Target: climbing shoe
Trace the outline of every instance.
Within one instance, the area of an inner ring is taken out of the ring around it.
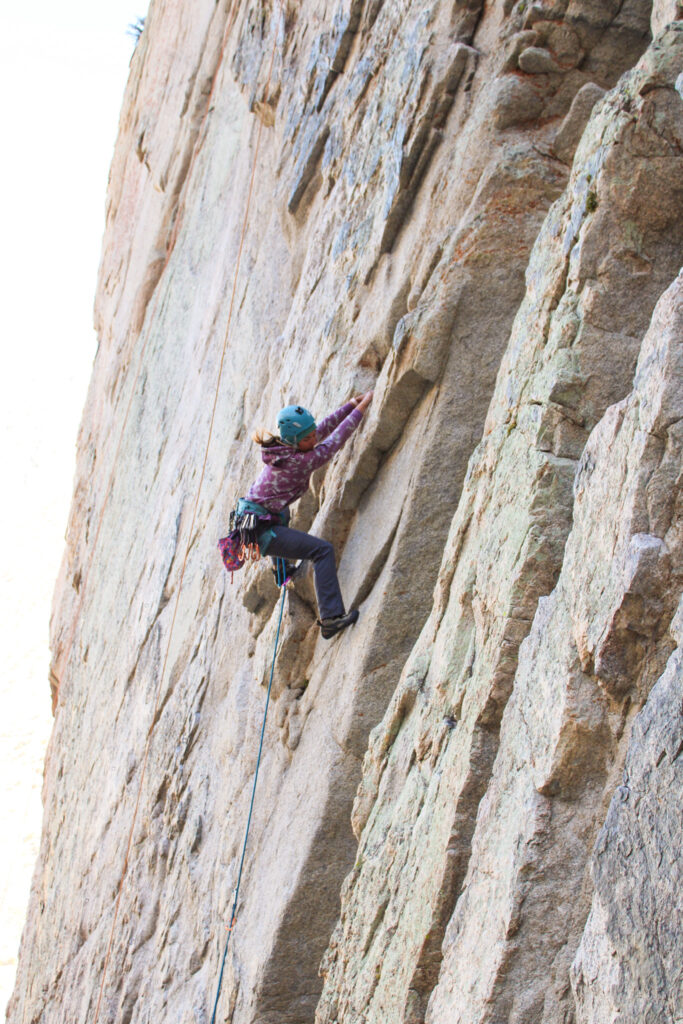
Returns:
[[[319,620],[319,624],[321,628],[321,634],[324,639],[329,639],[333,637],[338,633],[358,621],[359,613],[357,609],[353,609],[342,615],[330,618]]]

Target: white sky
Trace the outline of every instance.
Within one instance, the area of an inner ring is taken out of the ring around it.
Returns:
[[[75,441],[96,342],[92,324],[92,309],[103,227],[106,184],[133,43],[126,31],[129,24],[145,14],[149,0],[15,0],[4,0],[0,21],[0,463],[3,498],[0,507],[0,644],[3,652],[0,697],[0,1020],[13,985],[17,951],[39,839],[42,760],[50,729],[48,627],[52,590],[61,558],[75,463]]]

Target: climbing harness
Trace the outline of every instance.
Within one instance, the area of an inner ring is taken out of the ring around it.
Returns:
[[[205,452],[198,485],[184,557],[177,585],[175,605],[170,625],[164,658],[157,685],[154,705],[141,764],[139,784],[122,871],[118,885],[113,917],[102,973],[93,1024],[97,1024],[104,992],[125,879],[127,875],[134,835],[149,755],[151,740],[159,710],[163,682],[165,678],[181,593],[195,526],[213,432],[238,282],[238,278],[252,198],[263,126],[263,121],[259,119],[251,173],[239,243],[227,320],[218,372]],[[94,541],[96,545],[106,506],[112,488],[114,473],[143,360],[149,333],[143,345],[123,425],[119,439]],[[218,68],[222,66],[228,40],[240,1],[234,0],[229,23],[225,35]],[[264,103],[268,100],[278,36],[276,31],[274,35],[267,80],[264,93]],[[75,628],[82,605],[85,579],[81,587],[81,594],[66,653],[66,664],[69,658],[75,634]],[[213,81],[207,104],[204,122],[211,107],[213,92],[218,76],[218,70]],[[164,270],[174,249],[170,248],[164,266]],[[281,2],[278,13],[282,14]]]
[[[239,570],[247,561],[260,559],[260,551],[258,541],[258,531],[259,517],[253,512],[240,513],[235,509],[230,515],[230,531],[227,536],[219,539],[218,544],[225,569],[231,574],[231,584],[233,581],[234,572]]]
[[[230,530],[227,536],[219,539],[218,544],[225,569],[231,573],[231,582],[233,582],[233,574],[249,561],[256,561],[264,554],[275,535],[271,525],[286,525],[289,521],[289,510],[273,513],[263,506],[244,498],[240,498],[229,519]]]
[[[260,556],[258,549],[258,536],[259,516],[253,512],[240,513],[233,511],[230,517],[230,525],[231,531],[235,530],[240,534],[242,549],[245,558],[250,557],[257,560]]]
[[[266,722],[270,698],[284,607],[286,588],[289,581],[286,575],[286,568],[284,559],[277,558],[278,584],[281,589],[280,609],[272,661],[263,717],[256,765],[252,787],[251,798],[234,895],[230,920],[228,927],[219,976],[214,1006],[211,1020],[211,1024],[215,1024],[218,1003],[222,986],[225,965],[230,939],[235,923],[239,893],[254,805],[255,796],[262,753]]]

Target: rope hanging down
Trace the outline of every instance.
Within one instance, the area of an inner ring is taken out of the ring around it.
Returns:
[[[262,724],[256,765],[252,789],[251,798],[234,896],[230,920],[222,959],[212,1017],[211,1024],[215,1024],[219,998],[222,986],[225,964],[231,935],[235,922],[239,893],[253,810],[262,752],[268,710],[270,698],[284,607],[287,580],[284,560],[277,558],[278,583],[282,592],[278,622]]]
[[[128,839],[123,868],[118,885],[113,919],[102,974],[93,1024],[97,1024],[107,976],[124,883],[128,871],[129,861],[153,732],[159,708],[162,686],[165,676],[188,558],[193,536],[199,503],[205,475],[213,432],[237,288],[238,278],[253,192],[263,126],[263,121],[259,118],[252,168],[235,269],[228,315],[218,372],[206,446],[181,570],[177,586],[175,604],[168,635],[163,663],[156,690],[154,709],[146,739],[134,812]],[[275,30],[263,103],[268,101],[278,35]],[[277,12],[281,15],[281,5]]]

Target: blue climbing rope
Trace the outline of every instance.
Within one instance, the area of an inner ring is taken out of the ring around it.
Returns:
[[[250,804],[242,851],[227,937],[223,954],[211,1024],[215,1024],[219,998],[221,990],[230,937],[234,926],[240,886],[253,810],[267,717],[282,620],[284,607],[287,580],[284,560],[277,558],[277,580],[281,590],[280,609],[264,712]]]

